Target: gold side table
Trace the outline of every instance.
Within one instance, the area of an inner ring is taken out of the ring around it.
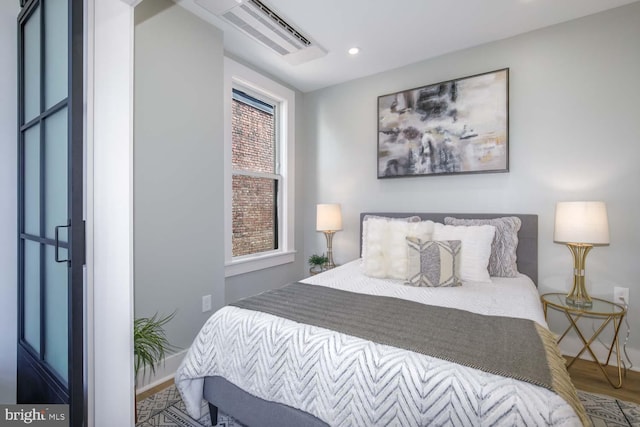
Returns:
[[[626,309],[622,306],[609,301],[597,298],[592,298],[593,303],[592,307],[578,307],[567,304],[565,300],[567,294],[559,293],[549,293],[541,296],[541,300],[543,304],[545,319],[547,318],[547,309],[549,306],[559,311],[563,312],[569,321],[569,325],[557,342],[559,344],[571,329],[575,330],[583,345],[583,347],[580,351],[567,366],[568,370],[577,359],[587,350],[590,354],[611,386],[617,389],[622,387],[623,381],[618,334],[623,319],[626,313]],[[607,357],[605,364],[601,363],[594,353],[591,348],[591,344],[610,323],[613,325],[614,334]],[[588,318],[601,320],[601,324],[591,337],[587,340],[578,326],[578,320],[581,318]],[[618,373],[618,380],[617,385],[612,381],[604,368],[609,365],[614,346],[616,350],[616,358]]]

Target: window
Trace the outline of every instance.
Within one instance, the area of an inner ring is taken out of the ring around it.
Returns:
[[[293,187],[294,95],[292,91],[225,57],[225,254],[226,277],[294,261]]]
[[[278,190],[280,178],[277,156],[276,106],[253,97],[237,89],[232,89],[232,257],[257,254],[278,249]]]

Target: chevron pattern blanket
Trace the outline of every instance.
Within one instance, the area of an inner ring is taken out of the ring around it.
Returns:
[[[297,284],[237,303],[241,307],[226,307],[212,316],[202,329],[176,375],[176,383],[192,416],[199,416],[203,376],[220,375],[260,398],[285,404],[310,413],[331,425],[387,425],[410,426],[439,424],[462,425],[580,425],[588,423],[551,336],[544,328],[534,326],[534,332],[548,333],[551,343],[539,349],[551,362],[543,378],[530,379],[530,373],[505,376],[480,370],[482,363],[452,363],[452,357],[435,357],[431,348],[409,340],[409,345],[388,340],[389,336],[407,337],[406,331],[434,330],[440,311],[429,321],[421,317],[427,306],[405,301],[398,306],[390,298],[374,297],[374,323],[364,322],[363,304],[350,298],[367,299],[362,295],[311,285]],[[387,305],[408,314],[391,334],[379,339],[379,333],[392,317],[385,309]],[[466,331],[475,328],[459,318],[451,319],[459,330]],[[469,343],[461,340],[459,347],[469,348]],[[513,365],[530,365],[521,359]],[[349,311],[354,315],[347,321]]]

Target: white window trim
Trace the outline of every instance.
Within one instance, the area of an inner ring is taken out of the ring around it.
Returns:
[[[225,57],[224,62],[225,77],[224,118],[225,122],[224,135],[224,164],[225,188],[224,192],[225,212],[225,277],[228,277],[293,262],[295,260],[294,233],[295,206],[294,197],[295,192],[294,167],[295,152],[294,148],[295,138],[295,92],[277,83],[253,70]],[[272,99],[279,102],[277,120],[279,129],[283,130],[280,136],[279,149],[280,174],[282,175],[280,193],[282,198],[280,209],[281,223],[278,250],[248,256],[232,257],[232,111],[232,91],[234,87],[248,89],[252,92]]]

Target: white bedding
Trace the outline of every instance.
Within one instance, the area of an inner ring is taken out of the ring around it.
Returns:
[[[212,315],[202,329],[176,373],[176,383],[191,415],[198,418],[205,376],[221,376],[255,396],[294,407],[314,415],[331,425],[360,426],[390,425],[401,426],[442,425],[503,426],[531,425],[572,426],[581,424],[573,409],[559,396],[547,389],[513,379],[498,376],[431,357],[276,317],[269,314],[232,307],[225,307]],[[434,305],[453,307],[484,314],[528,318],[546,326],[535,287],[527,277],[508,279],[493,278],[493,284],[466,282],[455,288],[413,288],[396,281],[369,278],[360,274],[360,261],[353,262],[302,281],[356,292],[397,297]]]
[[[539,295],[535,286],[529,277],[522,275],[516,278],[491,277],[492,283],[465,281],[462,287],[440,287],[436,288],[404,286],[401,281],[395,280],[373,278],[366,276],[362,273],[361,260],[356,260],[336,268],[300,281],[304,283],[321,285],[359,293],[395,297],[427,304],[455,308],[486,315],[494,315],[529,319],[535,321],[541,325],[547,327],[541,307]]]

